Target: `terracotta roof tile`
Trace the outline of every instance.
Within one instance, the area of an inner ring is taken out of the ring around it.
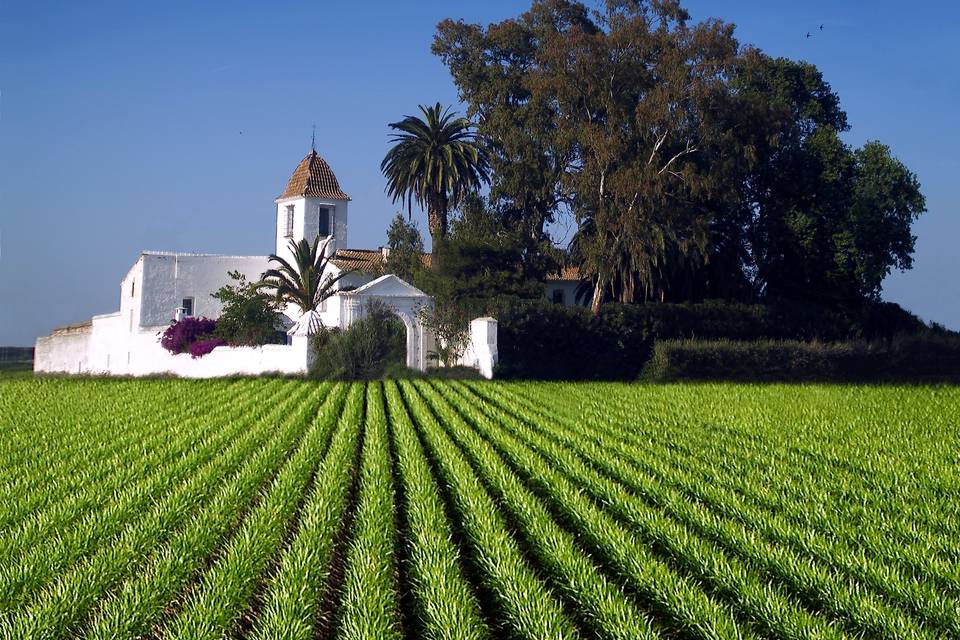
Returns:
[[[379,273],[383,264],[383,256],[381,250],[349,249],[336,250],[336,252],[330,262],[342,270],[355,270],[366,273]]]
[[[366,273],[379,273],[383,270],[384,260],[382,250],[356,249],[337,250],[331,262],[339,268],[344,270],[351,269]],[[428,268],[432,265],[432,254],[424,252],[421,256],[422,264]]]
[[[347,200],[352,199],[340,189],[337,179],[327,162],[313,150],[302,160],[293,173],[283,194],[277,200],[294,197],[320,197]]]
[[[559,273],[552,273],[548,274],[547,279],[549,281],[555,281],[566,280],[579,281],[581,279],[578,267],[574,266],[567,266],[562,268]]]

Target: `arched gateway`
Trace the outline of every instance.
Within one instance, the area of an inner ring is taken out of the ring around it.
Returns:
[[[341,327],[349,327],[354,321],[363,317],[374,301],[382,303],[402,321],[406,328],[406,366],[422,371],[427,369],[429,351],[433,349],[433,335],[422,323],[419,310],[433,303],[430,296],[393,274],[386,274],[354,290],[341,292]]]

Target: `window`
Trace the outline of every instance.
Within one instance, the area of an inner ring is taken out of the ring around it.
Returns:
[[[320,237],[325,237],[330,235],[330,209],[325,207],[319,207],[319,214],[318,233]]]
[[[135,293],[135,281],[134,279],[131,283],[130,298],[134,297]]]
[[[552,293],[552,302],[556,304],[565,304],[565,292],[561,289],[555,289]]]
[[[184,309],[183,316],[193,316],[194,312],[194,300],[191,296],[186,298],[183,298],[181,307]]]
[[[288,205],[286,208],[285,233],[285,237],[290,238],[293,236],[294,224],[294,205]]]

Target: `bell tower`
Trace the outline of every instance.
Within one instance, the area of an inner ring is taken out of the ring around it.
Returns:
[[[289,243],[291,239],[296,243],[305,238],[312,243],[318,236],[322,239],[328,237],[333,239],[328,246],[328,254],[347,247],[348,205],[351,198],[340,189],[337,179],[327,162],[313,150],[301,161],[293,173],[284,192],[276,200],[276,255],[290,259]]]

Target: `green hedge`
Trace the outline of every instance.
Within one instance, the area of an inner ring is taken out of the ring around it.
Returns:
[[[498,320],[498,345],[499,363],[494,377],[513,379],[607,379],[632,378],[637,375],[652,346],[652,336],[644,322],[633,316],[629,307],[608,304],[599,318],[593,318],[588,309],[536,302],[511,304],[502,308],[496,313]]]
[[[946,333],[928,332],[927,334],[896,337],[889,342],[846,341],[833,343],[767,340],[749,341],[715,340],[670,340],[658,342],[642,371],[641,379],[656,382],[725,380],[740,381],[897,382],[960,382],[960,338]]]
[[[587,308],[552,304],[546,301],[514,301],[502,303],[492,312],[498,319],[498,346],[500,363],[496,375],[503,378],[549,379],[635,379],[646,360],[654,343],[663,340],[694,339],[837,341],[854,339],[891,340],[896,333],[914,333],[928,330],[921,321],[895,304],[883,303],[844,313],[783,301],[765,305],[753,305],[712,301],[694,304],[670,304],[652,303],[632,305],[606,304],[595,319]]]

